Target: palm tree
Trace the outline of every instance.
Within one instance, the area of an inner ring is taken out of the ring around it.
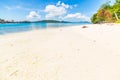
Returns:
[[[116,0],[116,3],[120,3],[120,0]]]
[[[118,21],[119,19],[116,12],[114,11],[115,16]]]

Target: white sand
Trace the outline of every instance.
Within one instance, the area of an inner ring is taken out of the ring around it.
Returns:
[[[88,25],[87,24],[88,28],[80,28],[83,26],[78,26],[59,28],[54,29],[38,30],[31,31],[27,32],[11,34],[2,36],[0,36],[0,80],[120,80],[120,25],[112,24],[103,24],[99,25],[95,24],[97,25]]]

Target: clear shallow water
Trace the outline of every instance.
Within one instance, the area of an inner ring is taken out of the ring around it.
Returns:
[[[5,24],[0,24],[0,35],[3,34],[12,33],[26,31],[37,29],[43,29],[50,28],[55,27],[53,28],[64,27],[78,25],[89,24],[91,23],[7,23]]]

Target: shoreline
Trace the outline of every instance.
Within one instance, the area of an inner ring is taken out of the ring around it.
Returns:
[[[73,26],[69,27],[51,28],[40,30],[35,30],[24,32],[8,34],[4,35],[0,35],[0,80],[15,80],[19,79],[26,80],[32,80],[36,79],[37,80],[45,80],[49,79],[54,80],[89,80],[118,80],[120,79],[119,74],[120,67],[119,63],[120,59],[120,42],[119,44],[120,39],[119,34],[120,36],[120,24],[89,24],[87,25]],[[87,26],[86,28],[82,28],[83,26]]]
[[[50,27],[46,28],[34,29],[29,30],[25,31],[16,32],[10,33],[0,34],[0,36],[12,35],[19,34],[24,33],[22,34],[26,33],[38,31],[51,30],[63,28],[69,28],[74,27],[78,27],[82,26],[81,27],[85,25],[94,25],[92,24],[84,24],[82,25],[70,26],[71,25],[67,26],[57,27],[52,27],[48,28]]]
[[[38,25],[39,27],[37,27],[37,25],[34,25],[34,26],[29,26],[27,29],[24,30],[24,28],[23,29],[22,28],[19,28],[19,25],[18,28],[15,28],[15,27],[10,27],[10,28],[13,28],[13,29],[9,30],[9,27],[7,26],[7,28],[4,29],[4,28],[2,29],[2,27],[0,27],[1,28],[1,30],[0,30],[0,35],[6,35],[6,34],[14,34],[14,33],[29,32],[29,31],[33,31],[33,30],[55,29],[55,28],[61,28],[61,27],[71,27],[71,25],[65,25],[64,24],[60,26],[60,25],[56,25],[56,27],[55,26],[54,24],[53,27],[51,25],[45,26],[44,27],[42,25]],[[72,25],[72,26],[81,26],[82,24],[76,24],[76,25]],[[7,28],[8,28],[8,31],[7,31]],[[28,26],[28,25],[25,25]],[[25,26],[22,26],[25,27]],[[54,23],[55,24],[55,23]],[[86,24],[87,24],[87,23]],[[13,25],[14,26],[14,25]],[[16,27],[17,27],[17,26]],[[36,27],[35,26],[36,26]]]
[[[120,24],[112,23],[105,23],[103,24],[86,24],[73,26],[69,26],[55,27],[45,28],[41,29],[43,28],[37,29],[33,29],[25,31],[16,32],[10,33],[0,34],[0,38],[2,36],[11,35],[20,34],[24,33],[22,34],[26,33],[38,31],[49,30],[47,29],[51,30],[54,29],[67,28],[76,27],[80,27],[80,28],[84,26],[90,26],[91,27],[93,25],[93,26],[100,25],[107,25],[107,26],[111,25],[109,26],[114,25],[120,25]]]

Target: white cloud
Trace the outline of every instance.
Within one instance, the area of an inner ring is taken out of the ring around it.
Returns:
[[[55,5],[47,5],[44,11],[47,12],[46,16],[45,16],[47,19],[52,18],[58,17],[62,16],[67,13],[67,9],[70,8],[70,5],[63,3],[60,2],[62,1],[57,1],[59,2]]]
[[[57,6],[60,6],[61,5],[61,1],[57,1],[59,2],[55,5]]]
[[[62,1],[58,1],[58,4],[57,2],[56,6],[60,6],[66,8],[70,8],[70,5],[63,3],[60,2]]]
[[[38,19],[42,17],[36,12],[35,11],[31,11],[27,17],[27,19],[31,19],[36,18]]]
[[[15,6],[5,6],[6,9],[9,10],[21,9],[21,6],[17,6],[19,5]]]
[[[77,13],[73,14],[68,14],[63,18],[68,19],[78,19],[87,20],[88,22],[89,18],[88,17],[80,13]]]
[[[43,11],[47,13],[45,17],[47,19],[52,19],[57,17],[58,18],[62,18],[66,13],[67,15],[67,10],[70,9],[74,9],[72,8],[77,7],[77,4],[71,5],[66,4],[60,1],[59,1],[55,4],[57,5],[48,5],[44,8],[46,9]]]
[[[70,8],[70,5],[63,3],[61,3],[61,6],[65,8]]]
[[[35,8],[28,8],[23,6],[17,5],[10,6],[6,5],[3,7],[8,10],[18,10],[31,11],[41,11],[38,7],[37,9]]]
[[[60,6],[58,7],[54,5],[49,5],[47,6],[46,7],[45,12],[49,12],[48,13],[46,16],[46,18],[52,18],[57,16],[61,16],[65,14],[66,14],[66,9],[64,7]]]

